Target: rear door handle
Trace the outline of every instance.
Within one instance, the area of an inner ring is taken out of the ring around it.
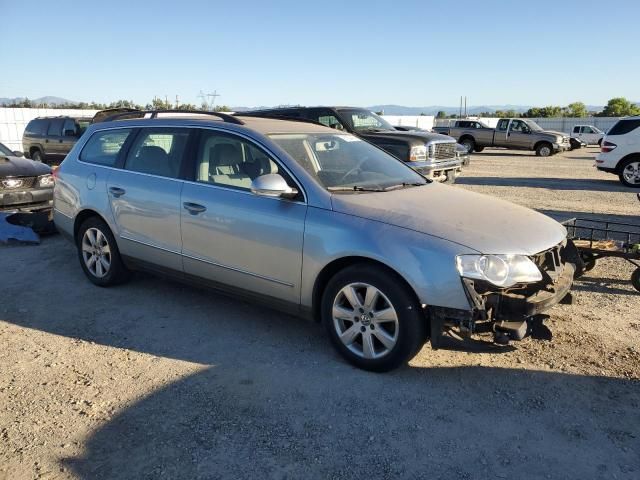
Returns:
[[[109,193],[111,193],[116,198],[121,196],[125,194],[127,192],[123,189],[118,187],[109,187]]]
[[[195,215],[203,212],[206,211],[206,207],[202,205],[194,203],[189,202],[185,202],[184,201],[183,206],[190,214]]]

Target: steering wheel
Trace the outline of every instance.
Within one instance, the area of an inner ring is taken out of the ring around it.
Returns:
[[[348,178],[351,175],[358,171],[365,162],[369,160],[369,157],[363,157],[355,166],[344,174],[337,182],[338,184],[342,182]]]

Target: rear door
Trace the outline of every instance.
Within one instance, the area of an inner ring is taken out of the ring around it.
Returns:
[[[299,304],[304,226],[307,208],[299,183],[295,182],[270,153],[249,139],[221,131],[203,129],[200,134],[193,168],[193,182],[185,182],[182,193],[181,212],[183,251],[185,273],[290,304]],[[280,173],[294,187],[301,192],[298,198],[288,199],[259,196],[251,192],[251,181],[267,173]]]
[[[63,151],[63,143],[62,130],[65,118],[54,118],[49,121],[49,125],[44,140],[45,155],[58,158],[63,157],[67,154]]]
[[[119,239],[118,243],[122,254],[146,263],[175,271],[182,271],[180,223],[181,204],[180,199],[183,183],[181,170],[191,130],[187,128],[141,128],[131,142],[125,158],[120,160],[122,168],[113,170],[108,179],[107,190],[114,220],[117,226]]]
[[[71,118],[64,119],[64,121],[62,129],[61,146],[60,145],[61,154],[67,155],[77,141],[79,137],[79,128],[75,120]]]
[[[495,129],[494,134],[494,141],[493,139],[494,146],[499,146],[506,147],[509,145],[509,141],[508,137],[509,133],[509,127],[510,119],[500,119]]]

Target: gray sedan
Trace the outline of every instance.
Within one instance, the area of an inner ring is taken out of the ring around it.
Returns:
[[[61,165],[55,188],[54,218],[57,228],[77,246],[79,262],[90,281],[104,287],[128,280],[132,269],[145,269],[217,289],[323,322],[335,347],[350,363],[377,372],[391,369],[411,359],[429,338],[436,348],[446,334],[469,338],[480,329],[492,328],[499,343],[523,338],[529,318],[560,301],[569,291],[578,260],[562,226],[544,215],[506,202],[429,181],[382,150],[354,136],[311,123],[215,114],[208,115],[140,113],[140,119],[110,119],[90,126]]]

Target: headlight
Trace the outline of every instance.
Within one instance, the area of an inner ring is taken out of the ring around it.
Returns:
[[[499,287],[510,287],[518,283],[530,283],[542,280],[542,275],[540,271],[533,261],[527,257],[522,255],[458,255],[456,259],[457,268],[459,273],[462,277],[487,281]]]
[[[43,187],[49,187],[54,185],[54,179],[53,175],[49,174],[45,175],[43,175],[39,177],[38,184],[38,186]]]
[[[427,158],[427,149],[425,145],[421,145],[419,146],[415,146],[411,148],[409,156],[409,160],[412,161],[425,161]]]

